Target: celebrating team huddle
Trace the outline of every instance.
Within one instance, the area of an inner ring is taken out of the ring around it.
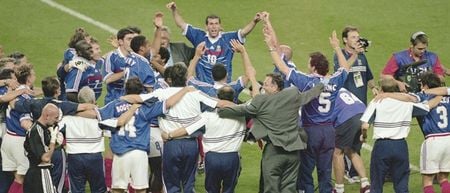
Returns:
[[[423,193],[433,193],[433,179],[439,183],[442,192],[450,193],[448,174],[450,170],[450,127],[448,123],[450,103],[450,89],[442,87],[446,70],[437,55],[427,50],[428,36],[420,31],[412,34],[409,48],[393,54],[383,71],[377,86],[365,54],[370,41],[360,37],[358,29],[352,26],[345,27],[342,32],[343,48],[335,30],[330,34],[329,43],[334,52],[332,73],[327,57],[321,52],[310,53],[306,72],[298,71],[292,59],[292,49],[287,45],[280,44],[268,12],[258,12],[243,29],[224,33],[219,15],[210,15],[205,18],[206,31],[185,22],[175,2],[167,4],[175,22],[192,45],[170,41],[170,31],[164,24],[162,13],[157,12],[153,18],[154,36],[152,41],[142,35],[138,27],[124,27],[109,41],[115,48],[102,57],[99,42],[82,28],[76,29],[68,44],[56,74],[42,79],[42,89],[34,86],[36,77],[32,66],[23,54],[14,53],[6,57],[0,54],[1,152],[0,193],[40,192],[44,193],[85,192],[87,181],[91,192],[142,192],[194,193],[196,173],[205,172],[205,190],[211,193],[234,192],[242,169],[240,147],[245,140],[256,141],[261,145],[262,151],[258,192],[271,193],[277,192],[304,193],[315,193],[313,171],[317,172],[318,191],[322,193],[343,193],[345,177],[351,182],[360,182],[360,193],[381,192],[387,177],[393,181],[393,190],[398,193],[408,192],[410,169],[407,141],[412,119],[416,116],[425,138],[421,150],[420,172],[423,178]],[[265,44],[274,66],[273,72],[259,72],[266,74],[263,82],[256,80],[256,70],[244,45],[246,36],[261,22]],[[372,124],[374,144],[368,176],[360,151]],[[232,82],[234,54],[240,55],[244,73]],[[239,96],[248,87],[251,100],[244,102]],[[104,107],[96,106],[101,93],[105,93]],[[374,99],[368,103],[367,91],[372,91]]]

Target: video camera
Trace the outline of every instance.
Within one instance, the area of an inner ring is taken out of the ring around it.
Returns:
[[[420,92],[421,88],[420,87],[419,76],[422,71],[418,70],[417,67],[423,64],[427,63],[428,60],[423,60],[419,61],[402,66],[400,69],[401,74],[403,74],[399,79],[409,85],[409,87],[407,87],[407,91],[410,92]]]
[[[358,42],[364,50],[366,52],[367,52],[367,48],[371,45],[371,41],[365,38],[361,37],[360,37],[358,41]]]

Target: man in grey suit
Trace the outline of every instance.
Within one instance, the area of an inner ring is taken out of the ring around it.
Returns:
[[[190,60],[192,59],[195,53],[195,49],[193,47],[189,47],[186,43],[182,42],[171,42],[170,39],[170,31],[167,26],[163,26],[161,30],[161,47],[162,47],[166,48],[169,52],[170,53],[170,57],[167,62],[165,66],[171,66],[176,63],[181,62],[183,62],[186,66],[189,65]]]
[[[226,118],[248,116],[254,119],[253,127],[251,131],[256,139],[263,139],[266,143],[263,152],[261,164],[262,175],[263,193],[274,192],[289,192],[296,193],[296,185],[299,166],[300,162],[299,157],[299,151],[306,148],[307,135],[298,125],[299,116],[298,111],[300,107],[318,96],[323,90],[323,84],[319,84],[307,92],[301,93],[294,87],[284,89],[284,84],[281,75],[277,74],[267,74],[262,87],[265,93],[257,95],[247,104],[224,108],[219,110],[219,116]],[[258,91],[259,86],[256,81],[255,76],[249,76],[253,87],[253,91]]]

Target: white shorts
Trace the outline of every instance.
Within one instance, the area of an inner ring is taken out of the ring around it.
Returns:
[[[6,133],[6,124],[4,123],[0,123],[0,138],[4,138],[3,137]]]
[[[439,136],[429,137],[423,142],[421,147],[420,166],[420,172],[423,174],[435,174],[441,172],[450,172],[450,135],[446,136]]]
[[[150,151],[148,157],[161,157],[161,153],[163,152],[163,140],[161,136],[161,131],[159,127],[150,127]]]
[[[133,188],[138,190],[145,189],[149,187],[148,182],[149,177],[148,172],[148,157],[146,152],[141,150],[132,150],[120,156],[114,154],[112,169],[112,189],[127,189],[128,184],[131,177],[131,181],[130,183]]]
[[[21,175],[25,175],[29,167],[29,161],[27,157],[25,156],[25,152],[24,145],[25,137],[17,136],[13,136],[9,134],[4,134],[3,139],[1,147],[2,162],[3,170],[6,171],[17,171],[17,174]]]

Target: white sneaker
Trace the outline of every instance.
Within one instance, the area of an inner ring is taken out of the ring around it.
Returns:
[[[344,177],[348,182],[350,184],[359,183],[360,181],[360,180],[359,176],[355,176],[351,177],[346,173],[344,176]]]

